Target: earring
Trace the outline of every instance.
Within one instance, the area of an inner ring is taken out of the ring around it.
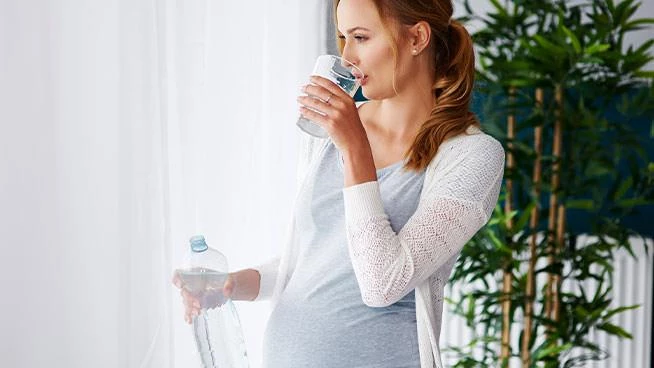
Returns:
[[[413,49],[412,52],[414,55],[417,54],[418,50],[417,52],[417,49]]]

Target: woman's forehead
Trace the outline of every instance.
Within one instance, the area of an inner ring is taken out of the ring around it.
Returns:
[[[353,31],[356,27],[370,30],[374,30],[383,27],[377,9],[372,0],[340,0],[337,9],[337,24],[339,32],[343,34],[348,34],[348,31]]]

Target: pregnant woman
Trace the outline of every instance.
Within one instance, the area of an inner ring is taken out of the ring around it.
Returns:
[[[300,181],[288,238],[279,257],[266,264],[230,274],[224,292],[236,300],[271,300],[273,308],[264,338],[264,368],[442,367],[439,346],[441,327],[444,287],[461,248],[488,220],[497,200],[503,176],[504,152],[500,143],[485,133],[469,107],[474,80],[474,56],[471,39],[465,28],[452,18],[452,0],[343,0],[334,2],[341,55],[364,72],[358,76],[367,102],[358,106],[349,95],[328,80],[314,76],[304,90],[307,95],[298,98],[301,114],[324,128],[330,135],[325,140],[304,135],[299,168]],[[188,322],[204,305],[182,290]]]

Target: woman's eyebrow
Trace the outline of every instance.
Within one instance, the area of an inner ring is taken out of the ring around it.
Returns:
[[[349,34],[357,30],[370,31],[370,30],[364,27],[358,26],[356,27],[354,27],[347,30],[345,34]]]

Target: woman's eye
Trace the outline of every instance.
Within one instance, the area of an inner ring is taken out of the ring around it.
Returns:
[[[359,35],[355,35],[351,37],[355,39],[355,41],[359,42],[363,42],[363,41],[367,40],[367,37]],[[346,40],[346,37],[342,35],[339,35],[338,38],[342,40]]]

